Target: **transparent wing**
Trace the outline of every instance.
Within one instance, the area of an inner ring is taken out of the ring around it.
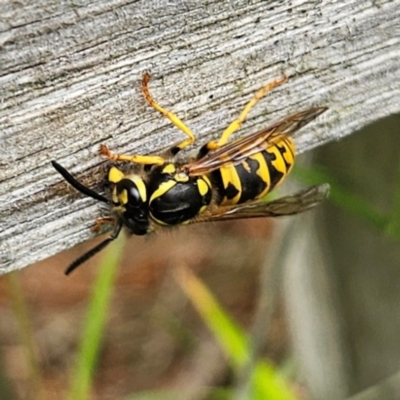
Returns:
[[[209,173],[222,167],[228,164],[239,164],[247,158],[252,155],[265,150],[264,142],[266,142],[272,146],[280,142],[283,137],[292,135],[302,127],[310,122],[327,109],[326,107],[318,107],[309,109],[292,115],[264,129],[226,144],[196,161],[184,165],[183,168],[188,175],[193,176],[200,176]]]
[[[328,197],[330,188],[329,184],[326,183],[314,186],[291,195],[286,196],[269,202],[264,202],[259,200],[238,205],[216,207],[205,212],[196,218],[190,221],[190,223],[239,219],[263,217],[275,217],[293,215],[310,209],[316,206],[321,202]]]

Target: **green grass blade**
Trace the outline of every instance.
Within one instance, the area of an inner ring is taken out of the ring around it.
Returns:
[[[250,361],[252,349],[250,341],[245,333],[239,326],[222,308],[208,289],[204,286],[202,282],[197,278],[188,270],[182,267],[179,276],[179,282],[184,291],[220,344],[231,364],[237,372],[242,368]],[[272,365],[266,361],[260,361],[256,363],[252,376],[250,387],[251,395],[251,399],[287,400],[296,398],[293,393],[280,375]]]
[[[106,250],[99,267],[99,272],[95,281],[88,308],[80,348],[76,362],[76,366],[72,374],[71,386],[67,398],[70,400],[85,400],[90,398],[90,391],[95,368],[101,347],[101,343],[107,316],[108,309],[116,275],[122,254],[123,247],[125,240],[122,234],[118,240],[114,241]]]
[[[194,306],[205,321],[209,328],[220,342],[221,346],[235,368],[238,368],[249,360],[248,346],[249,346],[248,340],[242,332],[239,326],[224,312],[208,289],[188,270],[182,268],[179,277],[179,283]]]

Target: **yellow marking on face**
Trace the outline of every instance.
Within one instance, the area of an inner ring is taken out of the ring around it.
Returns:
[[[210,188],[207,183],[206,181],[201,178],[200,177],[197,181],[198,189],[199,192],[202,197],[203,197],[209,192]]]
[[[161,183],[159,187],[154,191],[150,199],[150,202],[157,198],[162,196],[167,192],[173,187],[175,186],[177,182],[173,180],[168,180],[168,181]]]
[[[126,189],[123,189],[118,195],[118,197],[119,203],[124,205],[128,203],[128,193]]]
[[[123,179],[125,175],[124,174],[124,173],[115,167],[112,167],[109,172],[108,180],[113,183],[116,183]]]
[[[147,191],[146,186],[144,182],[140,177],[136,176],[135,177],[131,177],[128,179],[131,179],[135,184],[136,185],[140,195],[141,200],[144,202],[146,202],[147,198]]]
[[[176,167],[172,164],[168,164],[163,168],[162,172],[165,173],[171,174],[175,172],[176,171]]]

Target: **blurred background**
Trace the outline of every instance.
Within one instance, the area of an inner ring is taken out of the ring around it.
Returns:
[[[400,379],[395,379],[400,366],[400,115],[376,123],[342,140],[301,156],[291,177],[278,193],[288,193],[315,183],[329,182],[332,186],[330,199],[315,210],[299,216],[279,220],[263,219],[196,225],[161,232],[150,237],[130,237],[97,256],[66,277],[64,271],[68,264],[92,246],[99,238],[20,271],[0,278],[0,399],[179,399],[342,399],[400,399]]]

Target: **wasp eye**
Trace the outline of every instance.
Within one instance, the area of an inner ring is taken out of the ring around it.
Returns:
[[[143,235],[147,233],[149,227],[148,214],[148,206],[146,201],[147,197],[147,191],[146,186],[143,180],[132,176],[123,179],[117,183],[116,188],[117,196],[119,204],[122,205],[124,210],[121,214],[122,219],[125,225],[130,229],[131,233],[138,235]]]
[[[146,193],[142,193],[139,186],[132,180],[126,177],[117,183],[117,190],[118,196],[122,204],[128,204],[132,206],[136,206],[141,204],[145,201],[146,197]],[[143,184],[143,190],[145,190],[145,186]]]
[[[140,196],[138,189],[134,186],[133,186],[128,189],[128,202],[131,203],[136,203],[140,202],[141,199]]]

